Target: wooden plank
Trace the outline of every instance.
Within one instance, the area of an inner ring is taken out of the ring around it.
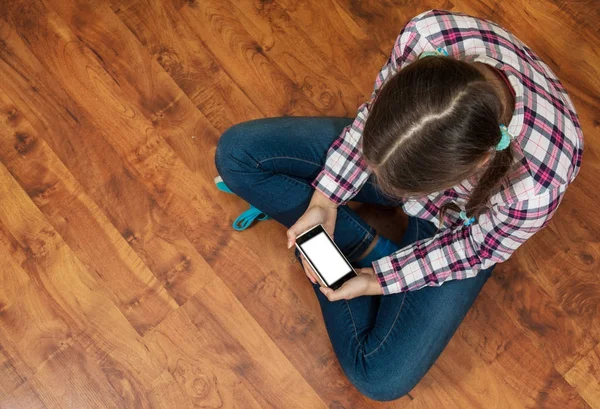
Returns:
[[[306,66],[307,61],[291,60],[292,56],[284,59],[277,45],[275,57],[271,48],[275,45],[272,38],[264,38],[249,19],[229,4],[218,1],[198,1],[184,2],[173,0],[172,3],[178,11],[183,21],[200,37],[219,63],[265,116],[285,116],[312,115],[321,116],[328,113],[343,115],[347,112],[355,112],[359,104],[354,98],[345,108],[337,94],[331,92],[322,80],[322,72],[314,73],[313,69]],[[299,66],[309,70],[305,75],[306,80],[300,78]]]
[[[153,381],[148,397],[152,404],[153,408],[158,409],[167,409],[171,408],[184,409],[194,409],[193,403],[190,397],[184,393],[173,377],[168,371],[164,371],[161,376]]]
[[[29,381],[25,381],[25,382],[4,399],[0,399],[0,408],[7,409],[47,409],[48,407],[43,403],[35,389],[33,389]]]
[[[336,62],[331,60],[311,39],[288,13],[275,2],[262,2],[255,0],[237,0],[229,3],[228,9],[248,31],[253,37],[258,39],[264,53],[287,74],[309,99],[324,115],[354,117],[358,106],[368,99],[372,90],[373,77],[371,81],[371,86],[364,90],[359,90],[338,68]],[[214,6],[223,2],[208,0],[208,4]],[[181,10],[188,10],[188,5]],[[294,49],[293,55],[288,51]],[[349,100],[349,105],[343,102]]]
[[[562,310],[556,301],[551,297],[533,280],[529,276],[527,270],[521,267],[522,257],[516,257],[494,272],[488,283],[487,295],[498,302],[499,307],[515,323],[524,329],[525,333],[553,364],[559,373],[564,374],[573,364],[587,353],[595,344],[594,340],[585,329],[579,326],[576,320],[572,318]]]
[[[196,406],[219,407],[234,407],[247,399],[247,390],[253,397],[250,407],[297,408],[326,406],[225,286],[218,277],[186,303],[181,312],[175,313],[145,337],[148,348],[183,388]],[[244,387],[240,392],[238,384]]]
[[[46,405],[50,408],[74,407],[85,408],[111,409],[116,408],[123,409],[131,407],[121,400],[120,396],[116,394],[93,358],[82,345],[76,343],[66,348],[58,351],[48,360],[43,363],[36,371],[34,378],[37,385],[46,392],[39,395]],[[150,408],[146,405],[138,405],[139,408]]]
[[[158,323],[170,312],[178,308],[177,304],[130,247],[127,242],[119,233],[90,198],[82,192],[82,188],[37,133],[5,93],[0,90],[0,111],[8,114],[7,120],[0,123],[0,159],[66,242],[89,271],[93,271],[112,296],[114,302],[138,333],[142,334]],[[114,257],[105,257],[108,253]]]
[[[205,194],[194,194],[193,191],[201,191],[207,183],[196,178],[185,179],[189,173],[187,169],[180,166],[178,160],[174,158],[174,165],[177,169],[177,173],[182,173],[181,177],[186,180],[182,183],[170,183],[163,188],[170,192],[168,195],[161,194],[162,190],[157,192],[149,178],[150,172],[157,173],[160,169],[149,168],[147,172],[140,169],[140,163],[135,144],[141,144],[145,146],[148,142],[145,132],[130,132],[125,142],[122,138],[113,137],[111,140],[113,148],[118,151],[120,155],[133,159],[125,163],[132,175],[143,175],[140,179],[146,184],[148,189],[159,204],[165,204],[175,213],[177,218],[181,217],[179,224],[187,224],[184,229],[193,235],[199,235],[195,241],[202,246],[218,244],[216,248],[208,246],[208,251],[204,252],[206,256],[215,259],[219,254],[213,250],[220,247],[219,239],[216,235],[230,232],[228,227],[219,228],[215,223],[219,223],[222,218],[220,210],[213,213],[219,217],[212,217],[208,210],[217,207],[211,202],[198,203],[198,197],[208,198],[212,196],[207,189]],[[111,132],[107,132],[105,136],[109,139],[113,134],[118,135],[123,132],[123,128],[130,130],[131,126],[130,120],[119,125],[112,111],[108,110],[101,104],[95,104],[91,101],[94,105],[93,109],[89,109],[93,116],[98,117]],[[103,12],[95,16],[94,20],[103,26],[110,27],[114,20],[103,21],[102,18],[110,18]],[[154,149],[165,153],[159,155],[172,156],[166,147],[160,143],[160,138],[154,138],[160,144]],[[53,66],[52,69],[66,79],[73,75],[72,71],[67,72],[61,71],[61,67]],[[48,36],[37,37],[37,33],[31,32],[32,38],[30,42],[37,44],[43,42]],[[88,60],[89,53],[84,56],[79,56],[82,65],[97,63],[94,59]],[[45,55],[47,49],[54,49],[56,45],[46,47],[39,47],[40,55]],[[177,199],[171,196],[173,191],[180,192],[184,196]],[[81,78],[84,82],[88,77],[82,73]],[[142,123],[141,128],[145,131],[147,123]],[[248,243],[238,242],[241,248]],[[61,31],[61,35],[68,35],[68,32]],[[223,240],[229,240],[229,233]],[[79,41],[72,37],[69,41]],[[210,186],[210,192],[214,192],[214,188]],[[48,58],[49,64],[53,61]],[[76,94],[75,88],[72,95]]]
[[[406,409],[437,409],[441,408],[448,409],[465,409],[476,408],[479,406],[460,406],[456,404],[441,385],[430,375],[426,374],[416,387],[410,392],[416,396],[406,407]]]
[[[334,0],[327,0],[316,2],[301,2],[290,0],[282,0],[275,2],[262,2],[252,1],[254,7],[258,12],[273,21],[271,17],[281,15],[298,26],[314,47],[318,48],[331,65],[336,67],[353,85],[367,97],[371,94],[377,74],[392,52],[384,52],[379,49],[379,44],[365,33],[352,19],[348,12],[344,9]]]
[[[73,322],[64,313],[61,308],[53,303],[52,297],[40,287],[36,276],[31,277],[23,269],[18,261],[13,258],[13,254],[17,251],[14,239],[7,231],[4,225],[0,222],[0,261],[2,265],[0,272],[0,299],[3,306],[0,316],[0,345],[2,345],[2,356],[6,370],[1,382],[4,396],[8,395],[34,373],[35,369],[53,353],[57,350],[73,342],[80,332]]]
[[[554,367],[552,359],[544,353],[544,346],[531,340],[528,335],[528,330],[520,327],[512,320],[509,313],[492,298],[496,291],[495,287],[486,285],[485,289],[461,325],[458,332],[462,338],[469,346],[470,351],[475,353],[482,357],[492,371],[514,389],[531,407],[540,408],[579,408],[586,407],[585,403],[573,388],[565,382],[561,375]],[[552,339],[551,335],[544,339]]]
[[[146,386],[160,375],[137,334],[114,305],[105,291],[92,274],[87,270],[2,165],[0,169],[0,224],[11,240],[8,250],[40,290],[47,294],[46,304],[60,310],[61,316],[68,321],[69,330],[78,335],[62,343],[35,368],[35,376],[43,385],[47,385],[55,398],[64,401],[80,399],[77,383],[83,388],[90,388],[90,399],[99,401],[99,407],[123,407],[120,402],[130,402],[130,396],[144,396]],[[39,357],[29,358],[29,365],[37,364]],[[29,349],[25,345],[19,356],[24,357]],[[82,380],[89,371],[89,382]],[[63,392],[60,396],[55,395],[56,390]],[[122,389],[122,385],[127,385],[126,391]],[[39,341],[30,339],[31,344]],[[49,406],[48,401],[41,399]],[[39,298],[38,303],[45,299]]]
[[[91,284],[93,280],[85,281],[71,281],[68,288],[73,292],[68,295],[61,291],[65,286],[55,286],[57,281],[68,279],[68,272],[78,268],[76,259],[67,257],[52,258],[65,253],[66,247],[58,238],[57,234],[44,220],[30,200],[10,176],[4,166],[0,166],[0,224],[11,236],[18,246],[19,255],[23,261],[24,268],[30,276],[34,278],[40,290],[49,293],[45,300],[49,306],[58,304],[58,308],[63,307],[61,301],[65,298],[72,298],[87,312],[84,305],[90,300],[83,301],[83,291],[77,290]],[[116,399],[106,379],[97,378],[98,368],[84,358],[79,362],[80,369],[84,369],[94,378],[88,386],[85,379],[82,384],[91,388],[86,398],[92,403],[109,408],[122,407]],[[55,357],[70,349],[80,347],[73,338],[59,344],[52,352],[45,350],[46,359],[39,363],[40,356],[29,356],[28,353],[35,351],[27,344],[21,343],[19,353],[23,360],[27,360],[29,365],[37,365],[34,376],[39,376],[45,382],[69,382],[69,378],[60,376],[56,373],[52,376],[44,377],[44,369],[46,364]],[[70,314],[63,310],[60,315],[67,315],[67,320],[73,319],[74,331],[79,330],[78,338],[82,337],[81,331],[83,320]],[[23,335],[27,334],[27,343],[36,344],[39,340],[30,338],[37,331],[33,328],[29,332],[21,331]],[[44,306],[38,306],[43,298],[34,297],[37,304],[36,316],[43,314]],[[56,339],[55,329],[51,327],[44,327],[44,322],[39,323],[45,331],[49,330],[51,339]],[[75,388],[69,388],[71,390],[64,394],[73,399]],[[60,367],[52,365],[58,372],[66,367],[64,361]],[[101,294],[101,291],[96,284],[93,294]],[[83,374],[77,374],[77,378],[84,378]],[[90,286],[86,295],[92,294]],[[113,305],[113,313],[118,311]],[[17,340],[10,339],[14,345]],[[98,295],[90,297],[98,299]],[[57,320],[50,320],[53,324]],[[34,323],[36,318],[32,317]]]
[[[124,167],[122,160],[102,136],[102,128],[91,122],[82,107],[72,100],[32,54],[16,32],[8,24],[0,22],[0,30],[6,48],[0,49],[5,58],[0,63],[0,71],[8,80],[5,90],[18,108],[15,112],[6,114],[26,117],[37,132],[48,144],[111,222],[178,303],[183,304],[187,298],[213,278],[214,274],[180,230],[177,221],[162,209],[158,205]]]
[[[435,364],[428,372],[436,382],[440,384],[450,399],[461,408],[466,408],[470,407],[492,409],[502,409],[531,407],[532,402],[525,396],[507,384],[501,375],[499,374],[478,356],[460,336],[454,336]]]
[[[107,128],[110,135],[113,131],[117,131],[117,127],[122,128],[124,125],[126,129],[131,128],[131,124],[124,122],[118,125],[116,123],[112,123],[114,115],[115,114],[110,111],[107,112],[106,108],[99,104],[98,103],[97,110],[93,109],[95,117],[102,121],[103,124],[108,124]],[[192,221],[196,224],[200,222],[205,223],[211,222],[210,218],[210,214],[206,215],[207,210],[206,206],[200,207],[204,213],[200,213],[200,208],[197,203],[195,206],[192,206],[192,211],[197,208],[197,213],[195,212],[194,218],[187,216],[184,219],[186,223]],[[185,195],[185,190],[186,184],[173,183],[168,185],[168,190],[174,189],[184,193]],[[137,160],[138,155],[132,156],[129,154],[125,154],[127,155],[122,155],[128,157],[127,163],[135,166],[139,166],[139,160]],[[187,168],[180,165],[176,165],[180,167],[177,170],[183,173],[185,172],[184,177],[189,178],[193,180],[194,178]],[[162,190],[158,192],[152,188],[152,192],[158,200],[164,200],[164,195]],[[123,149],[123,140],[118,141],[118,145],[116,138],[114,141],[115,142],[113,146],[120,148],[120,152],[124,152]],[[173,201],[176,205],[193,202],[189,199],[190,195],[187,200],[178,199]],[[186,213],[189,212],[189,206],[183,207],[180,206],[175,208],[176,209],[178,214],[185,210]],[[207,239],[203,239],[201,243],[205,246],[208,241]],[[132,146],[127,147],[126,145],[127,152],[131,152]],[[146,142],[146,135],[142,133],[143,138],[143,142]],[[166,149],[166,145],[157,145],[160,147]],[[160,140],[158,140],[155,144],[160,144]],[[211,223],[211,227],[213,227],[215,223]],[[136,172],[136,177],[138,177],[139,173]],[[87,77],[82,75],[81,78],[85,78]],[[41,49],[37,49],[37,51],[41,52]],[[214,239],[214,235],[212,235],[211,239]],[[64,35],[64,32],[61,31],[61,34]],[[60,72],[58,69],[54,72]],[[148,172],[143,172],[141,174],[145,174]],[[75,90],[73,90],[73,94],[75,94]],[[136,135],[133,131],[132,135]],[[163,201],[162,203],[168,203]],[[63,74],[66,76],[66,73]]]
[[[192,407],[248,407],[253,409],[261,407],[253,396],[245,393],[246,388],[242,386],[245,380],[236,374],[233,369],[207,358],[202,345],[198,340],[203,336],[181,309],[171,316],[158,327],[145,336],[145,343],[163,369],[169,372],[182,390],[182,400],[191,402]]]
[[[584,25],[593,33],[596,38],[600,37],[600,28],[598,25],[598,21],[600,21],[600,9],[596,0],[553,0],[557,7],[564,11],[568,15],[571,22],[573,23],[576,21],[578,25]]]
[[[593,409],[600,408],[600,344],[593,349],[582,359],[578,362],[565,374],[565,378],[580,394]]]
[[[227,240],[231,233],[222,220],[219,205],[210,199],[215,189],[211,179],[214,174],[214,163],[201,160],[202,166],[193,172],[153,126],[152,121],[143,114],[140,107],[147,102],[134,86],[124,81],[118,83],[104,67],[101,58],[87,48],[77,36],[65,26],[62,18],[38,3],[30,3],[28,14],[15,16],[19,31],[28,41],[32,50],[52,75],[60,79],[67,94],[76,102],[81,104],[82,110],[94,123],[102,125],[102,136],[122,159],[127,170],[133,178],[140,182],[159,206],[171,213],[178,228],[195,235],[193,244],[204,247],[200,254],[209,254],[221,245],[221,240]],[[117,17],[107,8],[88,4],[86,21],[110,29],[121,24]],[[41,26],[50,31],[27,30],[29,20],[19,22],[19,18],[28,19],[33,17],[46,22]],[[84,88],[93,90],[102,98],[89,98],[80,91]],[[141,72],[135,77],[152,81],[153,73],[146,77]],[[184,114],[187,107],[174,107],[176,114]],[[206,146],[210,142],[197,137],[197,143]],[[149,65],[154,69],[163,70],[152,60]],[[185,99],[181,91],[177,101]],[[135,73],[126,72],[130,79]],[[147,94],[151,91],[144,88],[143,93]],[[87,7],[83,2],[79,7]],[[66,45],[68,53],[63,53]]]
[[[262,113],[232,79],[206,47],[202,39],[183,21],[171,3],[157,0],[147,0],[131,1],[113,0],[111,6],[114,12],[133,33],[154,59],[158,62],[195,104],[217,130],[222,131],[236,123],[262,117]]]
[[[416,2],[402,2],[399,7],[397,0],[386,0],[374,2],[368,2],[348,0],[335,0],[351,17],[364,31],[368,37],[374,39],[383,53],[388,56],[390,55],[395,41],[400,32],[406,23],[412,18],[421,13],[431,9],[449,9],[453,7],[454,0],[423,0]]]
[[[0,372],[2,375],[0,378],[0,403],[8,397],[14,391],[22,385],[25,381],[18,373],[14,363],[6,353],[0,345]],[[8,300],[5,299],[0,301],[2,305],[0,312],[2,316],[6,314],[8,309]],[[2,344],[4,344],[4,334],[2,334],[0,340],[2,340]],[[5,283],[5,278],[3,275],[2,279],[2,283]],[[10,285],[12,283],[7,283],[5,284]]]
[[[221,329],[230,334],[232,344],[238,344],[245,351],[244,355],[248,360],[247,365],[241,364],[233,365],[249,382],[253,388],[253,393],[264,394],[264,389],[270,386],[272,394],[277,396],[270,404],[274,407],[318,407],[325,406],[308,384],[290,363],[285,356],[218,277],[206,289],[199,292],[183,307],[186,313],[197,328],[208,333],[216,333]],[[220,343],[215,339],[215,345]]]
[[[219,134],[171,78],[140,44],[136,38],[118,18],[107,5],[87,0],[78,0],[71,3],[47,2],[35,12],[46,13],[51,21],[69,28],[58,41],[50,43],[58,46],[66,41],[76,41],[72,45],[73,51],[67,55],[42,53],[46,58],[55,57],[51,64],[63,58],[70,59],[79,69],[77,73],[101,97],[96,101],[104,108],[101,113],[111,112],[119,116],[111,121],[120,120],[128,123],[130,130],[160,136],[192,171],[202,174],[215,174],[214,162],[204,160],[204,155],[214,154]],[[73,98],[87,108],[91,101],[83,95]],[[84,72],[85,64],[93,61],[93,70]],[[67,92],[80,88],[77,84],[69,83]],[[64,67],[56,67],[65,75]],[[123,54],[128,55],[126,59],[122,58]]]

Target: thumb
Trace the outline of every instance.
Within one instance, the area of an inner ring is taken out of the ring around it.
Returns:
[[[312,227],[310,223],[303,218],[300,218],[295,224],[288,229],[286,233],[288,242],[287,241],[287,245],[288,249],[291,248],[294,243],[297,236],[311,227]]]
[[[351,295],[351,290],[347,286],[341,285],[343,286],[335,290],[328,288],[324,287],[320,287],[321,292],[327,297],[329,301],[335,301],[339,300],[352,298]]]

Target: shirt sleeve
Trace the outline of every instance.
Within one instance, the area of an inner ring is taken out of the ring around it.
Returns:
[[[342,133],[329,148],[324,167],[317,177],[312,181],[312,186],[339,205],[343,205],[356,195],[368,178],[370,173],[362,157],[362,149],[361,144],[364,125],[368,117],[370,107],[385,82],[401,68],[418,58],[424,47],[421,38],[415,29],[417,17],[408,23],[402,30],[395,43],[391,55],[378,73],[370,100],[362,104],[358,109],[357,115],[353,123],[343,129]]]
[[[476,276],[478,272],[508,259],[519,246],[548,223],[562,199],[565,188],[559,188],[514,204],[494,208],[479,217],[479,222],[465,227],[463,223],[456,229],[449,228],[440,232],[431,238],[419,241],[399,250],[391,255],[375,261],[373,266],[382,289],[383,294],[389,294],[417,290],[426,286],[440,286],[446,281],[470,278]]]

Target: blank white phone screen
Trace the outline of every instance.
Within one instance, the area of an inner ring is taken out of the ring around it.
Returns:
[[[325,233],[321,232],[301,245],[303,250],[325,280],[328,285],[331,285],[351,271],[346,262],[335,247],[328,238]]]

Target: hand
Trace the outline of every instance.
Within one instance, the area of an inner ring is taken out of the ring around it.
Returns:
[[[341,287],[335,290],[321,286],[320,291],[327,297],[329,301],[335,301],[344,299],[347,300],[365,295],[381,295],[383,294],[381,286],[373,269],[371,268],[362,268],[357,270],[358,276],[352,278],[344,283]]]
[[[321,223],[327,232],[333,239],[334,235],[335,224],[337,216],[337,205],[319,191],[315,191],[313,195],[306,211],[287,232],[287,246],[289,250],[295,243],[296,237],[300,234]]]
[[[303,254],[300,254],[301,262],[302,260],[302,265],[306,275],[313,284],[317,284],[318,283],[323,286],[325,285],[320,279],[319,277],[314,271],[306,260]]]

